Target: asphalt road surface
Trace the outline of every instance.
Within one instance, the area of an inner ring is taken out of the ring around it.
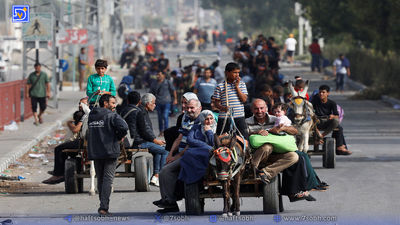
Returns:
[[[46,171],[52,169],[52,158],[46,166],[39,161],[30,164],[36,165],[32,170],[28,180],[20,181],[27,183],[26,187],[17,188],[9,192],[0,194],[0,222],[9,218],[16,224],[100,224],[101,220],[106,224],[207,224],[211,223],[246,224],[292,224],[400,224],[399,208],[400,166],[400,112],[382,101],[356,100],[348,99],[355,92],[347,89],[344,94],[331,93],[331,98],[344,108],[345,115],[342,123],[346,140],[350,150],[354,153],[350,156],[337,156],[335,169],[322,168],[322,156],[313,156],[311,160],[320,178],[330,184],[329,190],[325,192],[310,192],[318,200],[314,202],[300,201],[291,204],[287,197],[283,198],[285,211],[278,215],[263,215],[262,210],[262,198],[241,198],[241,217],[235,218],[230,221],[223,221],[220,217],[223,206],[222,199],[207,199],[205,205],[205,216],[184,216],[184,201],[180,201],[179,205],[182,213],[171,216],[161,216],[155,213],[157,209],[151,202],[160,198],[158,187],[151,186],[151,192],[134,192],[134,178],[116,178],[114,182],[114,192],[111,197],[110,211],[117,217],[108,220],[96,218],[96,214],[99,202],[98,196],[89,196],[87,191],[89,187],[88,179],[85,180],[85,192],[80,194],[65,194],[63,183],[51,186],[39,183],[47,177]],[[292,79],[296,75],[301,75],[306,79],[311,79],[310,91],[317,89],[323,83],[334,87],[333,80],[316,73],[310,73],[308,67],[282,64],[281,72],[285,75],[285,79]],[[176,63],[175,56],[185,50],[182,46],[176,49],[167,49],[166,52],[172,63]],[[225,53],[222,57],[222,67],[230,60],[230,56]],[[154,128],[158,127],[155,112],[151,116]],[[206,59],[207,63],[214,61]],[[175,123],[173,118],[170,124]],[[287,222],[291,220],[297,222]]]

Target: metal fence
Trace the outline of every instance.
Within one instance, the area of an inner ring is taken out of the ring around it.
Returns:
[[[4,126],[8,124],[12,121],[20,122],[21,121],[32,116],[31,103],[30,99],[25,97],[23,93],[26,85],[26,80],[18,80],[4,83],[0,83],[0,130],[3,130]]]

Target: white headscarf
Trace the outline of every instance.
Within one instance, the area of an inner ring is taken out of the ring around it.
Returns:
[[[204,135],[205,135],[204,124],[205,118],[207,118],[207,116],[212,115],[214,119],[214,123],[212,124],[211,125],[212,132],[215,134],[216,132],[217,124],[215,119],[214,114],[212,111],[208,110],[203,110],[201,113],[200,117],[201,123],[201,128],[202,126],[201,130]]]
[[[193,99],[199,100],[198,99],[198,98],[196,94],[192,92],[185,92],[187,93],[183,94],[183,97],[188,101],[192,100]]]

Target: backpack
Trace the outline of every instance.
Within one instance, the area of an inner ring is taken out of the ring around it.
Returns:
[[[129,146],[130,148],[133,144],[134,140],[135,139],[131,137],[130,130],[128,129],[126,137],[124,140],[124,146]],[[126,119],[130,113],[137,110],[136,108],[133,108],[127,112],[123,117],[124,120],[126,120]]]

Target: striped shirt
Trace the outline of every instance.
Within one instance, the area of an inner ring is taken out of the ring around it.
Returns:
[[[250,117],[246,119],[246,124],[248,125],[249,133],[250,134],[257,132],[261,130],[268,130],[274,127],[275,122],[279,119],[278,118],[274,116],[270,115],[266,115],[266,121],[263,123],[258,123],[254,117],[255,116]]]
[[[234,83],[227,83],[228,94],[229,102],[229,108],[232,108],[232,114],[233,118],[237,118],[244,117],[245,115],[243,102],[242,104],[240,100]],[[214,91],[212,98],[216,100],[220,100],[222,106],[227,106],[226,92],[225,87],[225,82],[220,82],[217,86]],[[247,89],[245,83],[242,81],[240,81],[239,86],[240,89],[243,94],[248,95]],[[226,116],[226,112],[220,112],[219,117],[224,117]]]

